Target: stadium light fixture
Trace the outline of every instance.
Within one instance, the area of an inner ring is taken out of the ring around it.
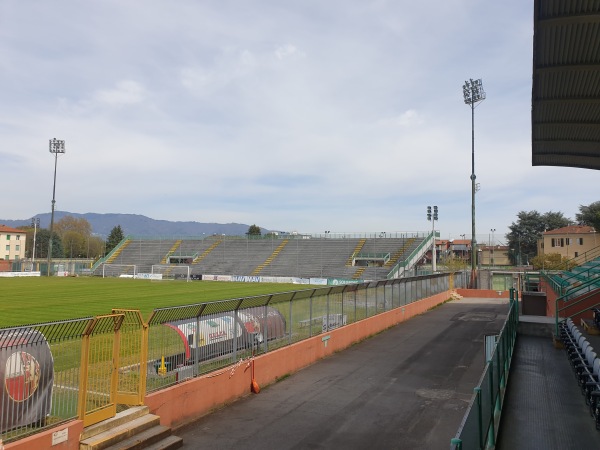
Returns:
[[[433,205],[433,213],[431,206],[427,206],[427,220],[432,222],[432,233],[433,237],[432,250],[432,272],[435,273],[437,269],[436,264],[437,263],[436,244],[435,223],[438,219],[438,207]]]
[[[471,178],[472,190],[472,222],[471,255],[471,289],[476,287],[477,272],[476,269],[476,257],[477,247],[475,227],[475,198],[476,186],[474,142],[474,111],[476,104],[486,99],[486,96],[481,79],[475,80],[469,79],[463,86],[464,103],[471,106],[472,119],[471,123],[472,127],[472,170],[470,178]]]
[[[48,251],[47,262],[48,264],[47,275],[51,277],[51,264],[52,252],[53,230],[54,219],[55,203],[56,171],[57,173],[57,160],[58,154],[65,154],[65,141],[54,138],[49,141],[49,151],[54,154],[55,158],[53,191],[51,215],[50,231]]]

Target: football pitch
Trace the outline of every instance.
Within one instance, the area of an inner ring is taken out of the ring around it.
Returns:
[[[144,319],[148,319],[153,309],[157,308],[206,302],[281,292],[297,291],[309,288],[309,286],[292,284],[250,283],[199,281],[188,282],[180,281],[154,281],[117,278],[73,277],[24,277],[22,278],[0,278],[0,291],[2,295],[0,302],[0,328],[56,321],[106,314],[110,314],[113,308],[132,309],[139,309]]]

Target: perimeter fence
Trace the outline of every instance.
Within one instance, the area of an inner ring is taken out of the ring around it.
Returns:
[[[364,283],[313,288],[296,291],[155,309],[146,322],[138,311],[115,309],[108,315],[0,329],[0,376],[4,378],[5,387],[0,394],[0,439],[9,442],[73,419],[81,418],[86,426],[112,416],[121,408],[144,403],[145,394],[173,385],[188,379],[230,366],[254,355],[261,354],[452,289],[465,287],[468,277],[463,273],[449,273]]]

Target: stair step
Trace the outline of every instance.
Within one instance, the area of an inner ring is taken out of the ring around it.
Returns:
[[[135,435],[131,436],[108,447],[104,450],[136,450],[147,449],[152,444],[158,443],[163,441],[167,438],[171,436],[171,428],[162,425],[158,425]]]
[[[147,414],[133,420],[102,432],[96,435],[86,439],[80,440],[80,450],[102,450],[129,437],[160,424],[160,419],[157,415]]]
[[[180,448],[183,446],[183,438],[176,436],[172,435],[162,440],[147,447],[144,447],[145,450],[172,450]]]
[[[130,408],[118,413],[113,417],[109,419],[87,427],[83,431],[80,439],[84,440],[97,435],[107,430],[110,430],[118,426],[137,418],[148,414],[149,410],[148,406],[139,406]]]

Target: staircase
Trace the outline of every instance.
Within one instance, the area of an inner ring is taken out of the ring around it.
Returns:
[[[182,242],[181,238],[179,241],[178,239],[168,252],[163,258],[160,263],[161,264],[167,264],[168,259],[170,255],[174,253],[181,244]]]
[[[253,276],[257,275],[267,266],[272,262],[288,243],[290,239],[286,239],[281,243],[265,261],[265,262],[261,264],[255,268],[251,275]]]
[[[85,428],[80,438],[80,450],[167,450],[180,448],[183,444],[183,439],[171,434],[171,428],[160,425],[160,420],[158,416],[150,414],[147,405],[128,409],[119,413],[115,417]]]
[[[409,238],[404,244],[386,263],[383,267],[393,267],[400,258],[416,240],[415,238]]]
[[[215,242],[207,249],[200,255],[193,260],[191,264],[197,264],[200,262],[205,258],[218,246],[223,242],[222,240],[218,240]]]
[[[353,257],[360,252],[366,243],[367,239],[363,238],[358,242],[358,243],[346,262],[346,267],[352,267],[353,263]]]
[[[131,242],[128,238],[110,257],[110,258],[104,262],[108,264],[113,263],[113,262],[120,254]]]
[[[367,266],[362,266],[358,268],[354,274],[353,273],[352,279],[360,279],[362,275],[367,268]]]

